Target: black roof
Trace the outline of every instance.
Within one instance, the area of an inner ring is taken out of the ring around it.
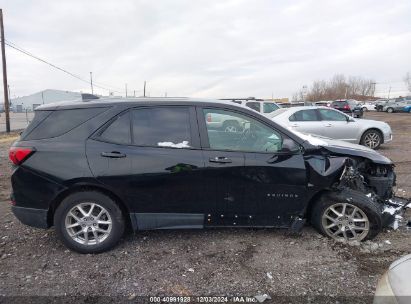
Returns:
[[[244,108],[245,107],[232,102],[221,100],[197,98],[178,97],[178,98],[169,97],[149,98],[145,97],[135,98],[119,98],[104,98],[84,100],[76,100],[64,101],[42,105],[36,108],[36,111],[44,110],[70,109],[115,106],[120,105],[125,106],[159,104],[178,105],[190,105],[194,104],[209,105],[215,104],[226,105]],[[246,109],[251,110],[247,108]]]

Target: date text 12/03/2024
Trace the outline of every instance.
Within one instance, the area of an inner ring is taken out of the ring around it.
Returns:
[[[255,297],[245,296],[190,296],[156,296],[152,297],[149,297],[149,302],[152,303],[211,303],[255,303],[259,302],[257,298],[258,296]],[[264,297],[265,295],[261,295],[266,299],[269,299],[269,297]]]

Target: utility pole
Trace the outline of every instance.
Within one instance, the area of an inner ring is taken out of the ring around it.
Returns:
[[[136,91],[134,89],[134,93],[133,96],[136,97],[136,93],[135,95]]]
[[[373,87],[372,95],[374,98],[375,94],[376,86],[376,82],[373,82],[371,83]]]
[[[6,61],[5,46],[5,37],[4,33],[3,16],[3,12],[1,8],[0,11],[0,20],[1,42],[2,61],[3,75],[3,80],[4,102],[4,107],[6,123],[6,132],[10,134],[10,126],[9,107],[9,96],[8,92],[7,75]]]
[[[388,95],[388,100],[390,97],[391,87],[390,85]]]
[[[91,73],[90,71],[90,80],[91,90],[92,94],[94,94],[93,85],[92,71]]]
[[[146,81],[144,81],[144,87],[143,92],[143,96],[146,97]]]
[[[127,88],[127,82],[125,85],[125,96],[127,99],[127,93],[128,95]]]
[[[44,103],[44,91],[41,92],[42,100],[43,105]]]

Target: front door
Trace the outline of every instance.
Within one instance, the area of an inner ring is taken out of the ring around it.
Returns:
[[[344,114],[338,111],[330,109],[318,109],[323,127],[321,129],[321,135],[331,138],[335,139],[342,140],[354,143],[358,143],[358,141],[360,129],[358,127],[356,121],[349,118]]]
[[[297,144],[287,137],[261,122],[244,114],[229,110],[209,109],[198,109],[198,117],[207,173],[209,187],[215,188],[217,207],[216,211],[211,216],[210,224],[217,224],[235,226],[285,226],[290,224],[290,218],[303,209],[306,187],[306,176],[304,160]],[[242,128],[237,132],[227,132],[223,129],[214,128],[206,122],[206,117],[217,115],[231,121],[238,121]],[[216,164],[212,162],[207,164],[207,160],[222,160]]]

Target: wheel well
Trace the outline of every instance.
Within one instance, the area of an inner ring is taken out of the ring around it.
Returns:
[[[380,129],[376,128],[368,128],[370,129],[366,129],[363,133],[361,137],[361,141],[360,139],[361,143],[363,139],[365,133],[371,130],[374,130],[378,132],[381,136],[381,144],[385,143],[384,142],[384,138],[383,133]]]
[[[119,207],[123,215],[126,224],[126,228],[129,229],[132,227],[130,217],[129,215],[130,213],[128,209],[122,200],[116,195],[112,192],[104,188],[98,186],[92,185],[74,185],[60,193],[57,196],[50,205],[47,216],[47,221],[49,226],[53,226],[53,220],[54,214],[56,210],[62,201],[63,200],[72,193],[84,191],[97,191],[110,197]]]
[[[307,206],[305,213],[305,217],[309,223],[311,220],[311,214],[313,206],[318,202],[321,197],[322,196],[331,191],[329,190],[321,190],[312,197],[308,203]]]

